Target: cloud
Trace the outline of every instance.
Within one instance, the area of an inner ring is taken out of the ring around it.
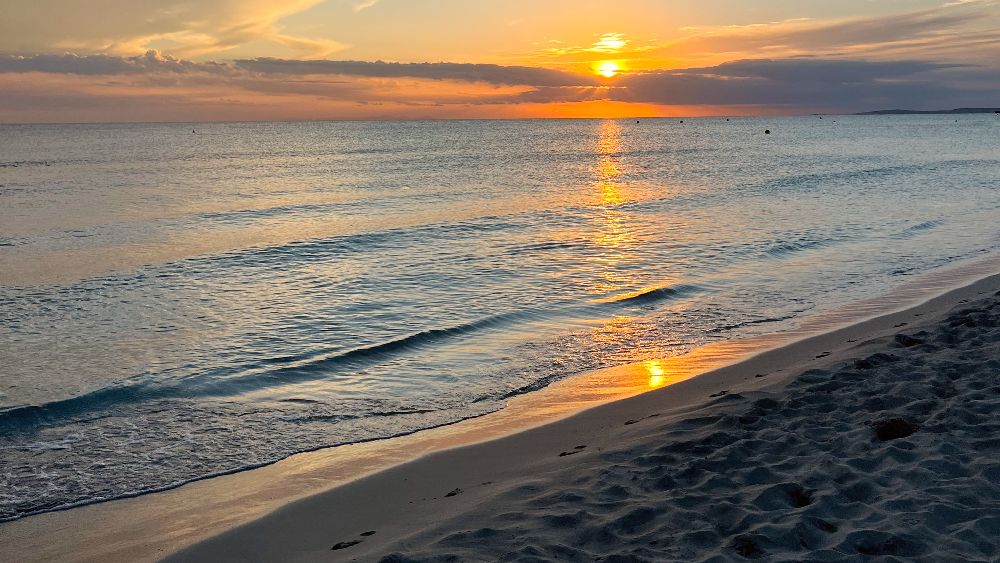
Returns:
[[[0,73],[23,73],[36,72],[58,74],[97,75],[113,75],[171,73],[216,72],[225,71],[228,65],[224,63],[198,63],[179,59],[150,50],[143,55],[130,57],[115,56],[102,54],[81,56],[73,54],[56,55],[52,54],[41,54],[24,56],[18,55],[0,55]]]
[[[791,113],[854,111],[899,107],[922,109],[994,105],[1000,86],[1000,75],[994,67],[921,60],[860,60],[802,57],[737,60],[710,66],[626,73],[611,81],[547,68],[459,63],[406,63],[266,58],[197,62],[151,52],[130,58],[110,55],[0,55],[0,96],[6,106],[0,109],[0,119],[21,119],[41,115],[107,115],[133,118],[146,112],[150,121],[168,114],[172,119],[231,118],[257,114],[259,119],[307,118],[309,109],[328,111],[313,117],[355,117],[369,115],[373,106],[396,108],[396,116],[413,116],[398,108],[421,107],[422,115],[450,116],[473,107],[512,107],[522,104],[634,104],[638,107],[739,107]],[[515,110],[497,109],[499,117]],[[185,114],[186,103],[191,105],[191,114]],[[115,107],[129,108],[117,115]]]
[[[278,21],[310,8],[323,0],[201,0],[197,2],[186,0],[102,0],[99,7],[74,0],[35,0],[5,3],[0,23],[0,52],[40,52],[65,51],[127,55],[135,55],[155,47],[168,50],[172,55],[189,58],[225,51],[251,42],[262,41],[282,45],[302,57],[324,57],[344,47],[340,44],[326,39],[291,37],[284,33]]]
[[[798,19],[751,25],[685,28],[688,36],[662,45],[660,52],[668,56],[692,59],[736,54],[746,57],[786,57],[804,55],[827,58],[835,57],[888,59],[906,57],[936,59],[959,53],[964,58],[977,53],[968,43],[971,34],[986,48],[986,57],[993,57],[1000,52],[1000,31],[997,27],[998,7],[994,2],[970,1],[928,9],[884,16],[825,20]]]
[[[627,77],[620,82],[622,87],[611,92],[613,100],[668,104],[749,105],[785,106],[804,110],[819,109],[849,111],[895,107],[944,108],[966,105],[990,105],[998,102],[984,83],[1000,89],[1000,78],[992,68],[964,66],[926,61],[868,61],[792,58],[733,61],[712,67],[643,73]],[[984,82],[976,84],[972,77]],[[948,74],[957,70],[963,74]]]
[[[589,50],[594,52],[605,53],[614,53],[619,51],[626,47],[630,41],[626,39],[622,33],[606,33],[601,36],[594,43]]]
[[[943,109],[966,106],[989,107],[999,104],[996,92],[1000,91],[1000,75],[991,67],[952,64],[917,60],[879,61],[802,58],[760,59],[732,61],[715,66],[633,73],[602,87],[543,86],[515,95],[507,103],[550,103],[606,101],[667,106],[701,106],[757,108],[788,113],[831,112],[851,112],[888,108]]]
[[[356,2],[353,8],[353,13],[358,13],[374,6],[378,3],[379,0],[361,0]]]
[[[225,62],[192,62],[161,54],[154,51],[149,51],[143,55],[131,57],[104,55],[0,55],[0,73],[19,73],[36,72],[85,75],[114,75],[152,73],[206,73],[232,76],[246,74],[277,77],[298,76],[347,76],[381,78],[407,78],[485,83],[498,85],[571,86],[594,84],[595,78],[557,70],[536,67],[457,63],[401,63],[374,61],[299,60],[268,58],[244,59]]]
[[[301,53],[314,58],[321,58],[350,47],[348,45],[332,40],[299,37],[282,34],[275,34],[270,37],[271,41],[284,46],[297,53]]]
[[[822,84],[835,83],[858,83],[902,77],[924,72],[957,67],[961,65],[909,60],[897,61],[832,60],[810,58],[792,58],[788,59],[765,59],[732,61],[708,68],[695,68],[665,73],[675,75],[698,75],[722,78],[740,78],[761,79],[783,82],[806,82]]]
[[[290,75],[344,75],[374,77],[402,77],[438,80],[453,80],[508,85],[555,86],[569,86],[595,84],[595,78],[557,70],[536,67],[437,62],[439,63],[409,63],[318,60],[312,61],[276,59],[272,58],[259,58],[233,61],[236,67],[256,73]]]
[[[529,59],[548,59],[552,60],[565,59],[578,63],[582,60],[596,60],[612,55],[618,58],[631,58],[643,55],[648,52],[656,49],[656,45],[648,44],[636,45],[622,33],[613,32],[599,35],[595,41],[588,45],[570,45],[560,40],[548,38],[547,43],[551,46],[535,52],[524,55]]]

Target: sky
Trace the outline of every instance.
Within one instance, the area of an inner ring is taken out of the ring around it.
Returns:
[[[616,117],[841,113],[891,108],[934,109],[1000,106],[1000,0],[754,0],[493,0],[0,0],[0,122],[212,121],[233,120]]]

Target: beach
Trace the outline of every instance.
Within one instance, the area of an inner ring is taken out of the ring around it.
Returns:
[[[601,474],[600,456],[614,445],[632,444],[620,460],[645,447],[636,438],[656,423],[681,422],[680,414],[769,389],[810,368],[829,369],[847,342],[803,345],[859,322],[897,312],[997,271],[995,122],[976,116],[839,116],[837,120],[797,116],[778,118],[417,122],[220,123],[199,125],[195,137],[185,123],[4,126],[0,228],[0,356],[5,357],[0,399],[0,558],[21,561],[149,561],[210,551],[243,526],[271,526],[277,516],[316,502],[318,516],[294,516],[291,521],[327,522],[326,495],[361,494],[337,505],[373,511],[363,531],[333,527],[308,538],[308,525],[248,554],[264,558],[310,557],[332,529],[335,558],[377,559],[389,553],[442,558],[449,551],[430,537],[456,517],[496,530],[528,526],[490,522],[469,504],[481,502],[496,514],[527,513],[504,496],[524,475],[551,476],[562,470]],[[425,480],[380,481],[411,467],[430,468]],[[467,450],[482,458],[467,461],[436,462]],[[591,552],[596,558],[630,543],[618,540]],[[494,543],[504,554],[526,547],[499,538]],[[598,525],[590,517],[566,521],[571,529]],[[794,474],[802,490],[820,489]],[[351,526],[365,512],[351,508]]]
[[[258,561],[593,560],[614,561],[788,559],[844,561],[880,556],[929,561],[990,561],[998,554],[1000,464],[996,462],[1000,328],[1000,276],[995,275],[909,309],[809,338],[663,389],[597,407],[558,422],[493,441],[437,453],[292,504],[258,520],[173,555],[169,561]]]
[[[456,548],[430,545],[435,538],[497,527],[490,518],[517,513],[542,518],[566,515],[558,499],[620,506],[619,512],[635,503],[670,510],[668,491],[625,489],[622,498],[607,498],[604,485],[598,492],[574,483],[594,478],[611,479],[610,470],[640,475],[650,470],[648,458],[668,443],[705,430],[689,421],[707,417],[746,417],[746,403],[761,395],[787,401],[801,372],[836,374],[835,368],[882,353],[892,357],[923,350],[938,364],[956,363],[953,349],[933,340],[937,350],[927,350],[925,331],[950,328],[949,314],[956,308],[982,308],[1000,286],[1000,276],[992,275],[969,285],[968,281],[997,270],[993,259],[939,273],[816,322],[809,332],[737,343],[697,352],[662,365],[681,379],[655,391],[642,393],[649,367],[641,364],[575,378],[521,398],[495,414],[409,436],[304,453],[270,466],[192,483],[169,491],[38,515],[0,525],[0,552],[16,561],[156,561],[168,556],[174,560],[376,560],[397,552],[413,558],[442,557]],[[858,408],[844,437],[863,449],[874,444],[867,423],[877,419],[877,413]],[[459,552],[461,558],[495,559],[498,551],[478,551],[481,541]],[[702,451],[676,452],[674,463],[704,459]],[[802,420],[790,427],[775,426],[779,438],[794,439]],[[897,333],[926,341],[924,345],[899,348]],[[630,542],[614,540],[602,549],[617,552],[632,549]],[[781,483],[799,483],[807,492],[817,485],[789,474]],[[965,332],[969,340],[989,345],[988,335]],[[973,366],[973,371],[995,370],[995,359]],[[495,550],[519,550],[508,541],[497,541]],[[975,519],[988,525],[992,514],[986,509]],[[550,540],[560,533],[541,526]],[[898,359],[889,363],[899,368],[910,364]],[[860,393],[873,389],[855,381]],[[863,369],[860,374],[878,373],[878,369]],[[761,485],[744,483],[747,492]],[[616,397],[643,394],[608,403]],[[331,547],[361,541],[334,551]],[[704,494],[688,484],[691,494]]]

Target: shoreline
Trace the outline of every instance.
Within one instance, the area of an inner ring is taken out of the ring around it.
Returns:
[[[657,371],[672,374],[654,384],[650,362],[620,366],[574,376],[512,401],[505,409],[484,416],[404,436],[301,453],[263,467],[188,483],[170,490],[35,515],[0,524],[0,551],[16,554],[19,560],[47,559],[74,560],[113,559],[152,560],[245,525],[254,526],[274,510],[284,511],[291,503],[303,503],[391,472],[418,464],[450,452],[491,445],[498,441],[524,439],[522,435],[579,418],[621,403],[642,403],[641,398],[666,394],[685,395],[688,388],[701,389],[723,374],[767,356],[852,327],[830,330],[850,323],[866,324],[907,311],[885,314],[937,294],[936,301],[963,289],[941,292],[998,270],[995,256],[982,260],[933,271],[893,290],[890,300],[883,296],[858,303],[847,308],[810,317],[795,331],[709,344],[688,354],[655,362]],[[762,379],[751,383],[775,384]]]
[[[1000,517],[988,483],[1000,469],[984,450],[998,446],[988,434],[970,442],[972,452],[944,452],[945,445],[976,435],[947,436],[952,424],[975,427],[991,423],[993,372],[996,314],[990,312],[1000,301],[1000,273],[912,307],[798,341],[662,389],[595,407],[562,420],[492,441],[438,452],[293,503],[267,516],[174,554],[168,561],[305,561],[337,559],[399,561],[434,559],[491,560],[508,555],[579,559],[624,556],[629,560],[680,559],[711,557],[751,558],[822,553],[824,558],[875,555],[958,557],[996,555],[989,539]],[[854,453],[845,459],[809,450],[819,444]],[[855,401],[843,419],[835,394],[844,394]],[[709,520],[701,531],[689,533],[687,517]],[[945,546],[938,534],[948,537],[959,524],[965,527]],[[909,381],[909,370],[924,370],[923,379]],[[663,467],[672,463],[686,469],[676,474]],[[914,419],[891,418],[902,410]],[[695,438],[670,443],[673,436]],[[800,437],[797,426],[811,428]],[[961,308],[972,301],[982,308]],[[809,466],[816,457],[824,467]],[[771,427],[772,418],[786,426]]]

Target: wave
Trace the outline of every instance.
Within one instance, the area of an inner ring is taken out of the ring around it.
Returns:
[[[780,257],[790,254],[826,247],[856,239],[855,235],[840,233],[831,236],[811,238],[805,235],[797,240],[782,241],[774,243],[764,251],[764,254],[774,257]],[[906,239],[935,228],[944,222],[939,220],[930,220],[909,227],[888,237],[894,239]]]
[[[267,466],[297,454],[350,444],[356,444],[401,437],[422,431],[451,425],[488,414],[499,409],[500,405],[470,413],[458,413],[452,418],[422,426],[398,429],[394,432],[349,440],[323,442],[307,448],[299,448],[252,463],[246,463],[230,468],[207,472],[193,477],[183,478],[161,485],[134,488],[104,496],[80,497],[68,499],[53,500],[40,503],[34,502],[27,506],[19,506],[17,502],[0,506],[0,523],[12,521],[25,517],[43,513],[59,511],[111,501],[137,497],[141,495],[171,490],[190,483],[241,472]],[[410,411],[371,413],[371,417],[387,417],[436,412],[431,410],[416,410]]]
[[[12,432],[42,423],[49,423],[119,406],[165,399],[229,396],[276,386],[328,377],[344,373],[343,368],[352,368],[389,359],[400,354],[445,340],[463,337],[479,331],[497,328],[514,322],[539,318],[540,314],[530,311],[520,311],[491,316],[452,327],[426,330],[374,345],[360,347],[341,352],[307,354],[264,359],[235,368],[209,370],[181,380],[159,381],[152,380],[149,374],[141,374],[117,384],[69,398],[36,405],[15,406],[0,411],[0,430]],[[286,364],[279,367],[269,367],[276,364]]]
[[[726,332],[749,326],[779,322],[795,318],[799,314],[807,310],[807,309],[795,311],[790,314],[778,317],[772,317],[757,319],[732,324],[722,325],[705,331],[708,333],[717,333]]]
[[[617,296],[601,302],[620,305],[643,304],[681,297],[703,290],[700,286],[689,284],[679,284],[677,285],[647,289],[632,293]]]
[[[538,212],[483,216],[467,220],[383,229],[329,237],[303,240],[251,247],[204,257],[195,257],[183,261],[185,267],[193,269],[203,268],[207,271],[218,271],[221,265],[239,265],[248,264],[258,267],[268,264],[278,264],[285,270],[298,263],[309,263],[328,259],[333,255],[347,255],[372,252],[388,245],[397,246],[402,242],[412,240],[446,239],[453,242],[462,236],[473,238],[491,232],[513,230],[556,219],[556,211],[547,210]]]
[[[901,239],[906,239],[920,234],[925,231],[932,230],[940,225],[945,221],[939,220],[929,220],[909,227],[894,235],[890,238]]]
[[[302,361],[296,362],[297,358],[287,357],[262,361],[269,363],[294,363],[290,365],[253,374],[230,378],[221,383],[227,387],[227,391],[232,392],[232,387],[248,388],[254,390],[271,385],[277,385],[329,376],[338,368],[349,367],[359,367],[359,365],[389,359],[404,352],[421,348],[441,341],[465,337],[479,331],[494,329],[514,322],[539,318],[539,314],[529,311],[519,311],[494,315],[452,327],[425,330],[381,343],[326,355],[313,354]]]
[[[508,252],[512,254],[527,254],[555,250],[575,249],[587,246],[584,240],[568,241],[548,241],[515,245],[509,248]]]
[[[348,377],[358,368],[386,361],[410,351],[522,322],[545,321],[557,317],[585,316],[602,312],[602,308],[642,305],[683,297],[702,290],[698,285],[678,284],[672,286],[658,287],[613,297],[603,301],[548,310],[522,310],[497,314],[450,327],[428,329],[383,342],[348,350],[324,351],[259,359],[251,363],[233,367],[211,369],[185,377],[165,380],[153,378],[151,373],[142,373],[113,385],[69,398],[36,405],[22,405],[0,410],[0,431],[14,432],[38,425],[85,416],[92,416],[115,408],[162,400],[236,396],[279,386],[333,377]]]
[[[772,256],[780,256],[826,246],[832,242],[832,240],[804,240],[800,241],[795,241],[778,243],[765,250],[765,253]]]

